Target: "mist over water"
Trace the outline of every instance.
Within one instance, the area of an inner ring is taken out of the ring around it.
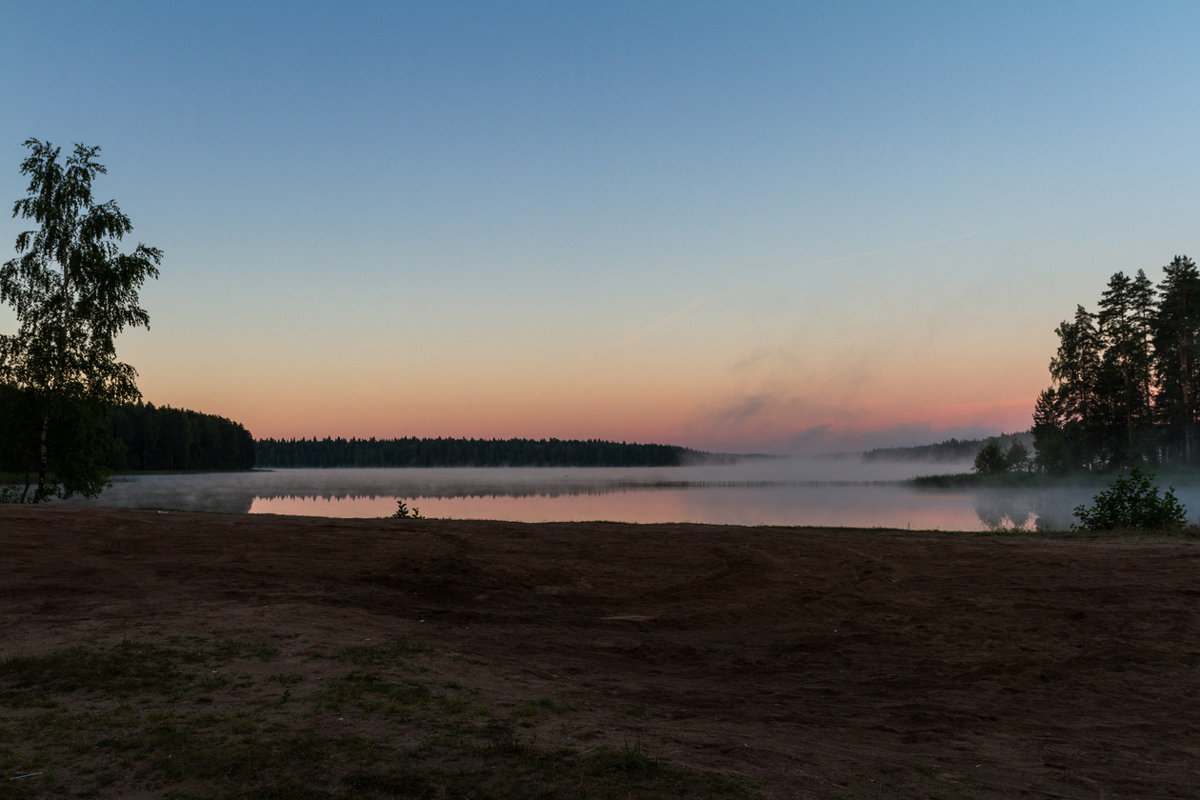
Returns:
[[[837,526],[956,530],[1007,528],[1065,529],[1073,522],[1072,509],[1091,500],[1097,487],[954,489],[918,489],[900,482],[921,475],[969,472],[970,463],[878,461],[865,462],[857,455],[750,459],[731,464],[709,464],[664,468],[440,468],[418,469],[284,469],[243,473],[120,476],[96,501],[67,501],[75,504],[242,513],[265,513],[344,517],[388,517],[401,499],[427,517],[493,519],[529,522],[602,520],[639,523],[692,522],[719,524]],[[1193,521],[1200,512],[1200,486],[1175,486]]]

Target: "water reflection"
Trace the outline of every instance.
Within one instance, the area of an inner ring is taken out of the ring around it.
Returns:
[[[1069,529],[1075,519],[1072,512],[1079,505],[1089,503],[1096,489],[1079,487],[1071,488],[1058,487],[1042,489],[992,489],[978,490],[975,494],[974,505],[981,527],[990,530],[1052,531]]]
[[[811,459],[685,468],[601,469],[364,469],[286,470],[198,475],[146,475],[120,478],[93,504],[236,513],[266,513],[348,517],[390,517],[400,498],[427,517],[497,519],[528,522],[604,520],[639,523],[696,522],[720,524],[838,526],[957,530],[1017,529],[1052,530],[1070,527],[1073,507],[1089,501],[1095,489],[916,490],[895,481],[929,470],[929,465],[907,465],[907,474],[892,464],[885,470],[864,470],[854,461],[816,461]],[[1200,510],[1200,486],[1176,491],[1188,508]]]
[[[979,526],[969,506],[941,503],[896,484],[815,484],[781,483],[748,485],[727,483],[720,485],[707,484],[653,485],[589,485],[509,492],[449,491],[402,495],[408,506],[419,508],[422,516],[473,519],[500,519],[526,522],[599,520],[640,523],[692,522],[749,525],[791,525],[965,529]],[[330,516],[387,516],[396,510],[396,495],[363,495],[343,497],[326,494],[305,496],[289,495],[255,497],[250,513],[294,513]]]
[[[1039,516],[1033,508],[1013,502],[1006,497],[1003,501],[993,496],[986,496],[977,498],[974,509],[983,526],[991,530],[1036,530]]]

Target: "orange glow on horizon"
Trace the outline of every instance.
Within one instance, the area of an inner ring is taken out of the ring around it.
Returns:
[[[953,368],[945,373],[906,372],[901,361],[866,364],[855,374],[837,372],[822,355],[817,368],[767,360],[701,368],[704,354],[691,351],[676,359],[664,352],[625,364],[619,356],[548,363],[492,364],[430,372],[331,367],[327,362],[300,365],[229,361],[219,382],[176,370],[144,368],[139,381],[147,402],[218,414],[242,423],[256,438],[378,438],[417,437],[598,439],[675,444],[707,450],[776,452],[818,430],[829,440],[864,441],[896,431],[962,431],[1010,432],[1029,428],[1036,390],[1014,396],[1011,377],[990,374],[962,381]],[[1044,377],[1031,371],[1024,384],[1036,388]]]

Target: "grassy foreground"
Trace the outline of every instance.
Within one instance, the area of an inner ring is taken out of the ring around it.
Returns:
[[[155,796],[175,800],[385,798],[755,798],[757,793],[721,776],[679,768],[644,751],[638,741],[622,747],[571,748],[539,745],[532,730],[539,717],[572,714],[573,706],[545,697],[498,701],[473,688],[439,680],[429,664],[435,653],[419,640],[395,639],[294,659],[267,645],[219,638],[162,636],[95,644],[0,660],[0,798]]]

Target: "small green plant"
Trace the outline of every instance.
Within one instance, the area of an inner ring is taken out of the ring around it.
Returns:
[[[1080,522],[1072,525],[1072,530],[1110,530],[1118,528],[1152,528],[1161,529],[1182,528],[1187,522],[1187,511],[1174,494],[1173,488],[1168,488],[1162,496],[1153,484],[1153,474],[1145,474],[1137,467],[1133,467],[1128,474],[1117,478],[1110,487],[1094,496],[1091,508],[1080,504],[1073,512]]]
[[[394,518],[411,518],[418,519],[422,518],[417,507],[409,508],[403,500],[397,500],[398,507],[396,511],[392,516]]]
[[[631,745],[626,740],[623,752],[603,749],[599,752],[604,753],[606,762],[603,768],[608,771],[613,772],[650,776],[656,775],[664,764],[657,758],[650,756],[643,748],[639,739]]]

